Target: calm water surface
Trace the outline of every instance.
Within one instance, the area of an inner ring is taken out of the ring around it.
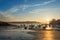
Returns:
[[[23,32],[19,31],[0,31],[0,40],[60,40],[60,31],[53,31],[51,30],[52,31],[43,30],[39,31],[41,30],[34,32],[30,32],[29,30],[29,33],[24,31]],[[36,34],[35,35],[35,33],[36,33]]]
[[[38,32],[36,40],[60,40],[60,31],[51,31],[53,30],[49,31],[43,31],[45,30],[41,31],[38,31]]]

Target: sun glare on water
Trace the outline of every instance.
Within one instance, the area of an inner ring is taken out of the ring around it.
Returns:
[[[46,29],[52,29],[50,27],[46,27]]]
[[[49,22],[51,19],[50,18],[46,18],[47,24],[49,24]],[[49,27],[49,25],[45,28],[47,29],[51,29],[51,27]]]

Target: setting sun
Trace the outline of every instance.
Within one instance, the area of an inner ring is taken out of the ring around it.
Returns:
[[[50,18],[46,18],[47,23],[49,24],[49,22],[51,19]]]
[[[46,21],[50,21],[50,18],[47,18]]]

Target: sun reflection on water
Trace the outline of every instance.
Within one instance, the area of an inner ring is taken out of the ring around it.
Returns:
[[[42,30],[43,31],[38,31],[37,38],[36,40],[54,40],[54,31],[50,31]]]
[[[51,31],[46,31],[44,32],[44,36],[43,40],[53,40],[53,32]]]
[[[45,28],[48,29],[52,29],[52,27],[49,27],[49,25]]]
[[[53,29],[51,27],[47,27],[46,29]]]

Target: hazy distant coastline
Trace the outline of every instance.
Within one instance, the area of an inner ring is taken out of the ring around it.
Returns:
[[[17,22],[6,22],[0,21],[0,26],[13,26],[15,25],[9,23],[28,23],[26,24],[31,23],[41,23],[39,22],[33,21],[29,21]]]

